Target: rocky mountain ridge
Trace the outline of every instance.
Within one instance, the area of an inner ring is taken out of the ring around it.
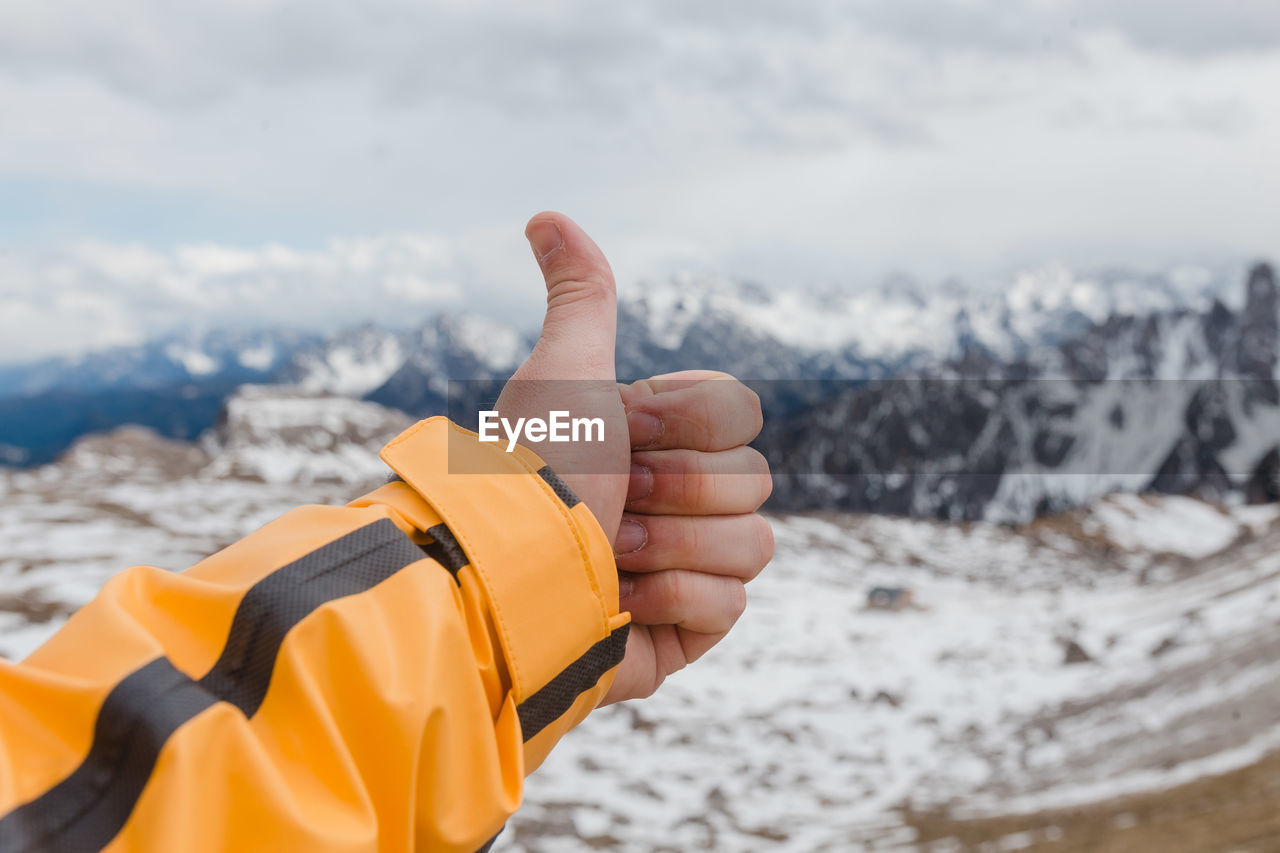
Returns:
[[[665,281],[643,282],[620,293],[619,375],[651,375],[657,369],[698,363],[753,378],[868,378],[887,375],[911,365],[928,367],[976,350],[1009,362],[1113,317],[1142,316],[1185,308],[1201,310],[1217,299],[1233,300],[1236,291],[1229,276],[1203,269],[1173,269],[1159,275],[1107,272],[1081,277],[1058,265],[978,287],[951,282],[927,289],[907,279],[894,279],[873,290],[771,288],[761,283],[709,275],[682,275]],[[504,373],[517,363],[538,329],[507,327],[481,317],[444,312],[398,329],[366,323],[328,334],[281,329],[192,331],[79,356],[0,366],[0,399],[119,389],[159,388],[180,384],[227,380],[299,384],[308,389],[357,396],[373,393],[404,367],[426,370],[455,379],[486,378]]]
[[[1142,279],[1115,274],[1086,279],[1054,267],[985,291],[948,284],[926,293],[904,281],[862,293],[771,290],[757,283],[688,276],[639,288],[619,301],[618,371],[625,379],[698,365],[725,370],[750,381],[765,402],[768,426],[758,443],[778,474],[775,504],[787,508],[841,508],[957,518],[1024,519],[1116,490],[1195,492],[1217,499],[1275,497],[1280,452],[1275,443],[1279,309],[1274,272],[1262,263],[1251,271],[1243,293],[1202,272]],[[479,380],[462,391],[469,406],[490,397],[528,351],[534,335],[472,316],[437,315],[407,331],[366,324],[327,336],[261,332],[176,338],[87,358],[0,372],[0,461],[19,464],[47,461],[81,434],[134,421],[187,440],[206,430],[244,381],[274,386],[283,394],[355,396],[416,417],[449,411],[450,380]]]
[[[1158,491],[1227,500],[1272,501],[1280,494],[1280,389],[1276,382],[1280,335],[1276,277],[1271,267],[1260,263],[1249,272],[1242,308],[1235,312],[1216,299],[1203,312],[1182,308],[1140,316],[1111,316],[1058,343],[1007,363],[973,350],[928,371],[910,371],[884,381],[848,384],[811,407],[769,420],[758,445],[772,461],[779,504],[794,508],[836,508],[967,519],[1020,520],[1081,504],[1111,491]]]

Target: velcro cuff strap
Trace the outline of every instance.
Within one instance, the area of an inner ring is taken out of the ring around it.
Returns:
[[[594,517],[529,449],[517,446],[511,454],[495,445],[480,443],[474,434],[438,417],[419,422],[386,446],[380,453],[385,462],[432,506],[457,539],[490,596],[494,618],[507,660],[515,700],[520,703],[553,680],[565,667],[610,635],[610,620],[617,612],[618,590],[611,545]]]

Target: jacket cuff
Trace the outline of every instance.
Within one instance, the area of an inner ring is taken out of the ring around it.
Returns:
[[[417,423],[381,450],[382,459],[434,509],[458,543],[487,593],[492,617],[503,650],[525,742],[551,727],[552,742],[594,707],[612,682],[613,671],[625,652],[629,614],[619,614],[617,575],[610,542],[591,512],[537,455],[520,445],[510,454],[439,416]]]

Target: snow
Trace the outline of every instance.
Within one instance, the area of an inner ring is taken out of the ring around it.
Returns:
[[[368,327],[364,327],[349,334],[339,336],[319,352],[304,353],[297,358],[297,365],[302,375],[299,385],[303,390],[355,397],[362,396],[381,386],[405,362],[407,350],[400,336],[395,333]]]
[[[808,353],[851,350],[864,359],[896,361],[911,357],[944,358],[955,353],[966,330],[977,342],[1004,358],[1012,358],[1030,346],[1053,340],[1080,318],[1099,323],[1116,313],[1146,314],[1204,304],[1221,283],[1206,271],[1175,269],[1165,276],[1081,276],[1059,263],[1015,273],[1009,280],[970,285],[951,282],[924,290],[911,281],[889,282],[878,288],[817,289],[796,287],[766,288],[718,275],[681,274],[666,282],[646,282],[624,301],[645,320],[651,340],[668,351],[679,348],[693,324],[720,318]],[[1193,333],[1189,323],[1172,331],[1184,337]],[[1170,347],[1184,353],[1186,340],[1173,339]]]
[[[1265,454],[1280,444],[1280,407],[1259,404],[1247,405],[1243,399],[1244,383],[1228,382],[1220,385],[1228,400],[1227,405],[1232,422],[1239,425],[1232,443],[1220,453],[1220,459],[1227,473],[1238,480],[1245,479]]]
[[[1118,546],[1130,550],[1145,550],[1160,553],[1179,553],[1195,559],[1206,557],[1228,546],[1241,532],[1240,520],[1222,510],[1200,501],[1174,496],[1164,498],[1157,503],[1137,495],[1125,494],[1112,496],[1098,505],[1092,513],[1097,529]]]
[[[324,481],[350,483],[368,482],[385,476],[386,469],[378,454],[381,448],[412,423],[411,417],[373,403],[334,396],[317,395],[273,386],[245,386],[226,403],[225,423],[205,440],[215,457],[206,470],[208,475],[259,479],[272,483],[307,483]]]
[[[388,343],[367,356],[349,347],[337,347],[330,349],[324,364],[315,366],[301,386],[309,390],[321,390],[337,394],[358,397],[375,389],[385,382],[403,361],[403,353],[398,346]]]
[[[525,804],[494,849],[508,851],[707,849],[718,850],[913,849],[898,809],[905,803],[950,805],[965,815],[1034,810],[1162,787],[1245,764],[1280,745],[1273,698],[1280,689],[1280,641],[1273,630],[1280,589],[1280,511],[1275,507],[1218,507],[1189,499],[1112,495],[1081,511],[1021,527],[848,515],[774,516],[778,557],[749,588],[749,609],[729,637],[693,666],[673,676],[654,698],[601,709],[565,740],[526,785]],[[301,502],[341,503],[386,475],[354,461],[384,425],[374,407],[252,390],[238,398],[224,442],[209,463],[180,476],[128,464],[93,446],[57,466],[0,474],[0,574],[8,597],[0,608],[0,650],[19,658],[35,647],[117,570],[139,562],[180,570]],[[876,585],[909,586],[920,606],[894,613],[865,609],[866,591]],[[325,482],[296,461],[306,454],[347,465],[344,482]],[[316,425],[342,438],[322,447],[308,430],[294,436],[296,457],[285,452],[284,434]],[[222,453],[257,468],[256,480],[228,476]],[[1065,641],[1079,642],[1094,662],[1064,666]],[[1001,845],[1012,850],[1026,840],[1010,836]]]
[[[454,319],[454,340],[464,341],[488,369],[498,371],[509,370],[520,364],[529,355],[529,348],[521,333],[476,314],[463,314]]]
[[[241,350],[237,358],[239,364],[247,368],[262,371],[268,370],[274,363],[277,356],[275,347],[268,343],[258,345]]]
[[[1087,790],[1095,799],[1162,786],[1241,764],[1276,746],[1271,733],[1216,732],[1224,747],[1183,762],[1123,746],[1141,732],[1145,742],[1193,744],[1210,739],[1200,721],[1187,721],[1202,709],[1267,698],[1276,685],[1277,665],[1261,660],[1227,683],[1211,680],[1189,689],[1174,688],[1125,704],[1104,698],[1123,686],[1188,669],[1187,658],[1150,658],[1152,639],[1180,627],[1186,607],[1206,601],[1207,584],[1148,590],[1132,575],[1100,574],[1078,542],[1057,548],[988,524],[956,527],[895,519],[819,519],[793,517],[776,520],[779,556],[751,588],[749,611],[730,637],[695,667],[674,677],[652,701],[597,712],[530,780],[530,803],[515,821],[551,825],[562,803],[593,803],[613,813],[618,849],[640,851],[686,841],[719,850],[758,850],[758,826],[780,837],[768,849],[799,851],[861,843],[868,850],[904,843],[886,829],[886,818],[902,803],[968,802],[970,811],[1002,811],[1011,802],[1035,808],[1061,804]],[[1274,576],[1266,586],[1237,592],[1233,616],[1189,644],[1197,661],[1218,642],[1270,623],[1266,602],[1280,586]],[[923,608],[894,614],[863,610],[865,589],[886,582],[914,588]],[[1053,709],[1098,700],[1100,713],[1082,713],[1079,727],[1046,740],[1033,721]],[[1171,507],[1185,529],[1203,529],[1215,545],[1224,540],[1216,508]],[[1110,778],[1058,783],[1064,768],[1085,775],[1073,762],[1104,745]],[[1096,652],[1095,664],[1063,666],[1062,638],[1070,633]],[[509,849],[587,850],[590,844],[559,834]],[[1157,540],[1162,553],[1188,544],[1195,555],[1211,548],[1185,538]],[[1162,508],[1154,501],[1145,512],[1154,517]],[[703,827],[686,837],[673,829]],[[1011,801],[1010,786],[1028,791]]]
[[[1241,487],[1265,454],[1275,447],[1280,433],[1280,408],[1261,400],[1248,400],[1249,383],[1238,381],[1167,381],[1159,379],[1114,378],[1079,386],[1065,380],[1048,379],[1034,383],[1034,394],[1024,398],[1008,395],[1003,411],[1023,453],[1013,457],[984,513],[987,520],[1022,521],[1032,518],[1044,498],[1056,506],[1080,506],[1112,492],[1149,489],[1154,477],[1188,433],[1186,413],[1196,393],[1220,394],[1225,417],[1233,431],[1215,455],[1228,478]],[[1071,442],[1063,456],[1052,465],[1042,464],[1025,450],[1033,447],[1038,435],[1053,434]],[[1062,402],[1072,413],[1057,419],[1028,415],[1018,403],[1033,398],[1040,412],[1055,402]],[[1200,418],[1202,429],[1211,421]]]
[[[200,376],[212,374],[220,368],[217,361],[209,355],[199,350],[174,345],[167,348],[166,353],[169,357],[183,366],[191,376]]]

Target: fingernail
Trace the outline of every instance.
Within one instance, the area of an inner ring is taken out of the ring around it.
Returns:
[[[526,235],[539,263],[543,262],[551,254],[563,246],[563,236],[557,224],[550,220],[539,220],[530,224],[526,231]]]
[[[621,524],[615,538],[614,547],[615,554],[621,555],[635,552],[643,548],[647,541],[647,530],[645,526],[635,521],[624,520]]]
[[[631,446],[635,448],[644,448],[655,444],[661,437],[665,429],[663,421],[659,418],[647,412],[632,411],[627,414],[627,420]]]
[[[627,498],[627,502],[639,500],[650,495],[653,488],[653,474],[649,468],[633,463],[630,470]]]
[[[625,599],[633,594],[635,586],[635,582],[632,575],[621,571],[618,576],[619,594],[619,599]]]

